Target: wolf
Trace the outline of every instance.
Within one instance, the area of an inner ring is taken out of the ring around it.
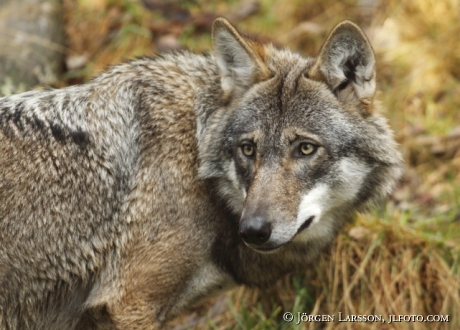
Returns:
[[[218,18],[212,26],[213,53],[198,55],[187,52],[133,60],[113,67],[86,84],[56,90],[32,91],[0,99],[0,329],[158,329],[190,304],[240,284],[266,287],[285,274],[306,269],[331,242],[343,226],[355,213],[389,196],[402,172],[402,160],[386,120],[380,115],[376,91],[375,56],[368,39],[354,23],[345,20],[333,30],[316,57],[306,57],[245,38],[225,18]]]

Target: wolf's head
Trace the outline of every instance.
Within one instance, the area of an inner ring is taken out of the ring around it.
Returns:
[[[226,199],[233,212],[240,215],[239,234],[247,245],[260,252],[274,251],[286,244],[299,244],[314,239],[329,241],[346,220],[351,218],[355,210],[361,209],[370,203],[386,197],[393,188],[402,171],[402,161],[385,120],[374,112],[376,108],[375,91],[375,57],[367,38],[355,24],[347,21],[340,23],[330,34],[316,58],[305,58],[285,50],[280,50],[245,39],[224,19],[216,19],[213,28],[213,41],[215,57],[221,78],[220,96],[221,106],[199,117],[198,132],[200,167],[200,177],[205,178],[218,178],[220,194]]]

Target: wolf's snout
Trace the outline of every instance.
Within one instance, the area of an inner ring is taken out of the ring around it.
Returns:
[[[256,216],[246,217],[241,220],[239,230],[239,235],[246,243],[256,245],[261,245],[267,242],[270,238],[272,230],[271,224],[267,221],[263,217],[259,215],[254,215]]]

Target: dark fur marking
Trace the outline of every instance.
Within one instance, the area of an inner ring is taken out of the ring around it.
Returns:
[[[21,121],[22,113],[23,115],[24,105],[22,101],[15,109],[13,113],[12,114],[12,120],[14,125],[21,131],[25,130]]]
[[[6,111],[8,112],[4,112],[2,118],[3,116],[3,118],[5,122],[6,123],[7,123],[12,119],[12,115],[11,111]]]
[[[333,92],[337,97],[338,93],[339,93],[347,87],[350,82],[348,79],[346,79],[336,87]]]
[[[50,127],[52,134],[55,138],[57,141],[62,142],[65,140],[65,133],[63,129],[58,125],[53,123],[50,123]]]
[[[313,216],[309,218],[299,227],[299,228],[297,232],[297,234],[308,228],[311,224],[314,218],[314,216]]]
[[[89,134],[79,129],[79,130],[70,133],[70,134],[75,144],[76,144],[83,148],[87,146],[89,142]]]
[[[43,130],[45,126],[44,122],[37,117],[35,115],[33,118],[33,124],[36,129]]]

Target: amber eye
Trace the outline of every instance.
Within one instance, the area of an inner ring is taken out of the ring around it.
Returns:
[[[316,150],[317,149],[315,145],[308,143],[301,143],[299,147],[300,154],[303,155],[309,155],[313,154]]]
[[[247,157],[253,157],[255,152],[255,147],[248,143],[246,143],[241,146],[241,147],[243,154]]]

